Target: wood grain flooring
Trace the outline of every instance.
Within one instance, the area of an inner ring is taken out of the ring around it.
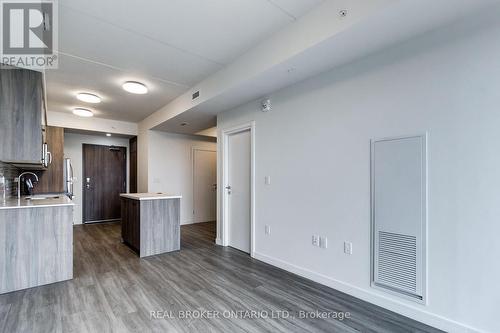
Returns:
[[[181,251],[140,259],[126,246],[120,243],[120,224],[108,224],[76,226],[74,234],[74,280],[7,294],[0,296],[0,332],[357,332],[440,332],[429,327],[258,261],[239,251],[214,245],[215,227],[213,223],[182,226]],[[338,320],[333,318],[319,319],[291,317],[299,311],[334,313],[342,311],[351,313],[350,319]],[[183,311],[204,311],[205,315],[220,313],[221,318],[178,318]],[[173,318],[151,318],[150,311],[158,311]],[[252,310],[261,317],[256,319],[246,318]],[[223,318],[231,313],[223,311],[230,311],[239,318],[231,319]],[[278,318],[264,318],[263,311]]]

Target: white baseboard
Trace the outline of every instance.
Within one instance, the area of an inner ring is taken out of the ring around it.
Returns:
[[[461,333],[488,333],[458,322],[406,304],[388,296],[382,295],[377,292],[371,290],[358,287],[350,284],[298,266],[257,252],[254,252],[254,258],[256,259],[290,272],[313,281],[332,288],[368,302],[382,307],[431,326],[448,332]]]

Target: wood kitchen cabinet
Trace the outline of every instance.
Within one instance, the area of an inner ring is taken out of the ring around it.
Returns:
[[[0,282],[0,294],[57,282],[73,279],[73,204],[68,198],[49,202],[33,204],[29,206],[22,207],[13,200],[12,207],[4,207],[0,208],[0,264],[1,277]]]
[[[121,222],[122,229],[122,238],[123,242],[130,246],[134,250],[139,253],[140,249],[140,205],[139,201],[132,200],[124,198],[121,198],[121,215],[122,223]]]
[[[28,69],[0,69],[0,161],[6,162],[29,163],[41,163],[42,157],[42,114],[44,109],[43,96],[43,82],[42,73],[29,70]]]
[[[46,170],[37,172],[40,181],[34,186],[34,193],[38,194],[45,193],[61,193],[65,191],[64,166],[64,128],[51,126],[47,126],[45,129],[45,140],[52,156],[51,161]]]

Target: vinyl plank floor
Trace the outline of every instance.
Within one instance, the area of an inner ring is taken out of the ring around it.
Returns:
[[[74,227],[74,279],[46,286],[0,295],[0,332],[184,332],[335,332],[344,333],[359,332],[432,333],[440,331],[376,306],[253,259],[246,254],[236,250],[215,245],[215,222],[183,226],[181,232],[181,251],[139,259],[136,254],[120,242],[120,223],[80,225]],[[287,312],[316,311],[349,312],[351,316],[342,320],[335,318],[316,319],[287,316]],[[221,318],[180,318],[179,311],[211,311],[219,314]],[[151,318],[151,311],[160,311],[168,316],[160,319]],[[231,311],[237,318],[224,318]],[[246,318],[250,311],[259,318]],[[272,312],[277,318],[265,317]]]

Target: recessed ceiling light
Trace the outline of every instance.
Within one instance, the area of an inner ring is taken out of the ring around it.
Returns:
[[[139,82],[131,81],[126,81],[122,86],[125,91],[136,94],[145,94],[148,92],[148,88],[143,84]]]
[[[101,98],[98,96],[93,94],[87,93],[81,93],[77,94],[77,99],[84,102],[96,104],[101,102]]]
[[[93,116],[93,112],[87,109],[83,108],[77,108],[73,109],[73,114],[74,114],[81,117],[91,117]]]
[[[109,133],[106,133],[107,138],[108,137],[111,137],[113,135]]]

